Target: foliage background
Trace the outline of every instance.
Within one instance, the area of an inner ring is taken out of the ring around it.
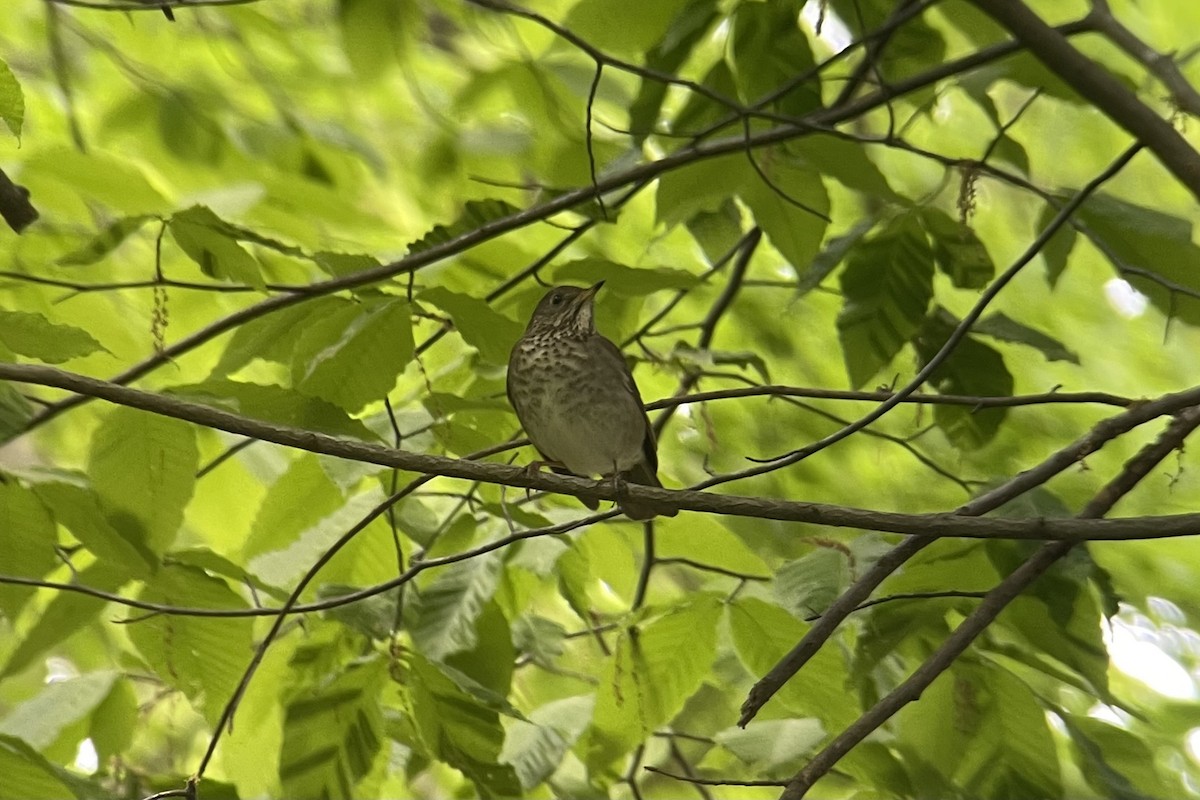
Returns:
[[[598,324],[630,354],[645,399],[769,384],[782,389],[674,406],[659,443],[666,486],[687,487],[820,440],[882,400],[812,398],[810,390],[903,386],[1068,199],[1130,146],[1130,135],[1029,54],[924,76],[1010,38],[970,2],[757,2],[584,0],[540,3],[525,15],[490,2],[270,1],[177,8],[173,25],[155,8],[127,12],[24,0],[0,17],[0,169],[27,190],[41,218],[22,232],[0,231],[0,360],[136,384],[162,402],[191,400],[271,423],[461,458],[519,433],[502,393],[506,355],[546,283],[606,281]],[[180,418],[97,401],[53,407],[69,395],[18,369],[1,388],[0,585],[0,798],[140,796],[178,788],[201,766],[200,797],[676,797],[775,797],[809,758],[905,679],[1035,547],[1030,542],[945,538],[924,549],[875,592],[892,600],[856,612],[744,730],[736,726],[745,693],[899,537],[869,530],[687,511],[648,530],[620,518],[593,522],[571,497],[525,495],[512,473],[491,471],[486,482],[438,477],[382,509],[417,473],[254,441]],[[1036,464],[1125,405],[1195,385],[1200,254],[1193,242],[1197,195],[1145,150],[1110,179],[999,294],[925,390],[978,397],[1095,391],[1105,402],[1037,403],[1002,409],[908,403],[843,443],[712,491],[917,514],[951,510]],[[819,797],[1162,797],[1200,794],[1198,543],[1141,536],[1079,547],[998,616],[966,654],[819,782]],[[1177,60],[1193,84],[1200,7],[1190,2],[1046,2],[1031,5],[1051,25],[1085,19],[1069,40],[1195,145],[1188,95],[1160,83],[1162,64],[1124,52],[1110,24]],[[1072,516],[1163,428],[1160,422],[1133,430],[1002,508],[1008,517]],[[278,608],[326,548],[380,509],[299,595],[304,603],[386,583],[416,561],[434,563],[401,589],[284,621],[239,703],[232,730],[219,724],[274,616],[237,616],[257,606]],[[1120,516],[1194,514],[1199,486],[1193,452],[1167,459],[1119,503]],[[154,612],[71,590],[82,586],[145,603],[235,612],[213,618]],[[865,30],[903,18],[882,48],[824,61]],[[455,563],[435,562],[558,522],[574,532],[531,537]],[[809,132],[818,115],[876,93],[886,98]],[[699,159],[692,134],[713,127],[699,143],[730,142],[725,155]],[[729,114],[785,87],[755,118]],[[290,298],[270,313],[246,312],[266,298]],[[224,334],[189,338],[224,319]],[[588,187],[609,179],[600,204]]]

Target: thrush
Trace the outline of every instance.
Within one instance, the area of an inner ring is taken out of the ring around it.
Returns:
[[[604,281],[587,288],[560,286],[552,288],[537,305],[524,333],[511,352],[507,376],[507,395],[531,442],[554,470],[584,477],[605,476],[658,488],[656,440],[631,373],[618,347],[595,330],[593,301]],[[678,510],[656,512],[644,504],[628,499],[617,499],[620,509],[631,519],[646,520],[656,515],[675,516]],[[582,500],[593,511],[599,502]]]

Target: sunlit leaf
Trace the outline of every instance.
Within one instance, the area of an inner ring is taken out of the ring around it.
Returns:
[[[0,58],[0,117],[15,137],[20,138],[25,109],[23,94],[19,83],[6,62]]]
[[[52,323],[41,314],[28,312],[0,310],[0,342],[15,353],[42,361],[56,364],[106,349],[89,332],[76,326]]]

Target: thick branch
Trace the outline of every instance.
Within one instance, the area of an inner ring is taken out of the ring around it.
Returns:
[[[615,501],[618,493],[611,481],[530,472],[525,468],[416,453],[260,421],[224,410],[168,396],[147,392],[41,365],[0,363],[0,379],[56,387],[119,404],[302,450],[421,473],[568,494],[583,498]],[[655,507],[881,531],[926,537],[999,538],[1072,541],[1164,538],[1200,534],[1200,514],[1093,521],[1050,519],[968,519],[953,513],[914,515],[750,496],[722,495],[699,491],[662,489],[629,484],[620,487],[621,494]],[[1140,404],[1118,415],[1121,425],[1132,426],[1200,403],[1200,386]]]
[[[1063,35],[1047,24],[1020,0],[974,0],[976,5],[1009,31],[1036,57],[1089,102],[1105,114],[1153,152],[1168,170],[1200,200],[1200,155],[1171,125],[1143,103],[1117,79],[1070,44]]]

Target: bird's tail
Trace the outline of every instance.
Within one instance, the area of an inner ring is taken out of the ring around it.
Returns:
[[[620,499],[617,504],[629,518],[635,520],[649,520],[656,516],[674,517],[678,514],[678,510],[673,508],[665,511],[658,510],[642,503],[629,499]],[[654,470],[644,461],[639,463],[628,471],[621,473],[621,477],[630,482],[658,488],[663,488]]]

